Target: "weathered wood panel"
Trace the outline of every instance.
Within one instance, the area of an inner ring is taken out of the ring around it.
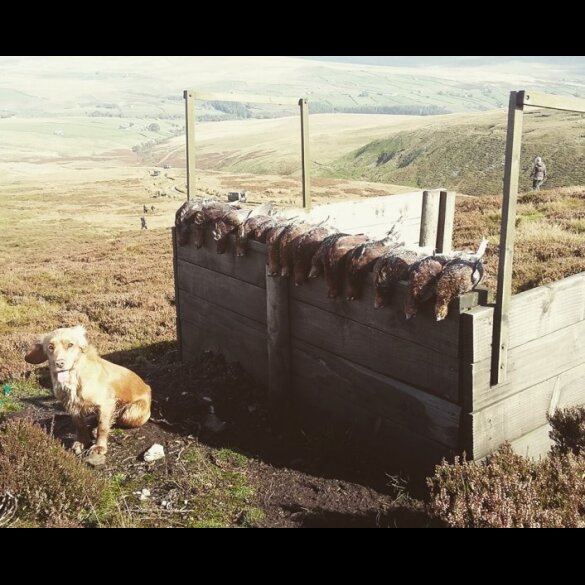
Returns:
[[[303,208],[310,209],[312,205],[311,196],[311,158],[310,151],[309,128],[309,108],[307,98],[301,98],[298,103],[300,108],[301,126],[301,155],[302,177]]]
[[[440,191],[440,202],[438,224],[437,240],[436,247],[438,253],[449,254],[452,249],[454,225],[454,220],[456,197],[455,192],[449,191]]]
[[[434,317],[434,301],[431,300],[424,304],[416,318],[407,320],[404,315],[403,308],[406,295],[406,283],[402,282],[397,285],[390,306],[377,310],[373,308],[374,292],[372,276],[368,273],[361,300],[355,301],[346,301],[343,294],[337,299],[327,299],[327,287],[324,279],[312,279],[299,287],[291,286],[290,294],[294,302],[302,302],[340,316],[369,326],[375,329],[438,351],[455,358],[460,354],[458,314],[477,304],[480,293],[472,292],[451,303],[448,319],[437,323]]]
[[[511,441],[511,445],[515,452],[521,455],[535,459],[538,459],[546,456],[552,446],[552,442],[549,436],[550,429],[550,425],[547,424],[538,428],[515,440]]]
[[[473,426],[473,458],[480,458],[494,450],[505,441],[513,441],[546,424],[547,414],[554,413],[556,409],[585,404],[585,362],[563,372],[558,375],[533,386],[472,414]]]
[[[357,201],[347,201],[322,205],[314,208],[311,212],[311,218],[318,222],[328,218],[330,224],[335,226],[341,231],[349,233],[365,233],[369,235],[382,237],[395,223],[402,216],[403,220],[398,227],[398,234],[409,244],[417,244],[422,205],[422,191],[404,194],[369,198],[363,198]]]
[[[176,332],[180,360],[183,361],[182,353],[183,351],[182,346],[183,334],[181,328],[180,314],[179,301],[180,303],[179,294],[179,287],[178,282],[179,278],[178,259],[178,244],[176,230],[173,226],[171,231],[173,252],[173,263],[174,285],[175,296]]]
[[[497,301],[495,307],[493,333],[493,351],[492,384],[499,384],[506,381],[508,369],[509,335],[509,311],[512,294],[511,290],[516,224],[516,209],[519,177],[524,107],[517,102],[518,92],[511,92],[509,105],[503,192],[502,217],[501,221],[499,254],[497,294]]]
[[[294,338],[304,341],[351,361],[383,374],[413,385],[457,403],[459,399],[458,387],[459,369],[459,360],[403,339],[386,334],[376,329],[342,317],[307,304],[297,302],[290,305],[291,334]]]
[[[382,223],[366,223],[357,225],[350,227],[346,227],[341,231],[352,234],[366,234],[373,240],[381,239],[385,238],[394,225],[390,222],[384,222]],[[394,230],[399,234],[399,241],[403,242],[407,245],[415,247],[418,243],[418,236],[420,229],[420,219],[408,220],[401,223],[399,228]],[[424,251],[430,254],[434,251],[434,246],[428,246]]]
[[[419,243],[420,247],[435,246],[437,241],[439,217],[440,211],[440,193],[437,191],[423,191],[422,214],[420,225]]]
[[[529,106],[546,108],[585,113],[585,100],[578,98],[554,95],[540,93],[531,91],[529,92],[523,91],[519,93],[524,104]]]
[[[461,357],[464,362],[468,364],[472,364],[490,358],[491,354],[491,350],[493,319],[494,312],[493,307],[481,306],[477,306],[461,315],[460,320],[460,329]]]
[[[506,383],[490,388],[490,377],[491,363],[489,359],[463,367],[463,387],[466,394],[473,388],[470,407],[472,411],[477,411],[505,398],[577,366],[582,362],[585,349],[585,320],[510,350],[508,356],[508,375]]]
[[[266,289],[250,284],[229,276],[178,259],[178,276],[177,280],[179,289],[200,298],[244,316],[262,323],[266,323]]]
[[[441,444],[411,432],[406,428],[399,428],[385,418],[364,410],[359,404],[350,403],[333,390],[324,390],[320,395],[308,389],[301,388],[295,396],[296,411],[300,428],[321,435],[327,440],[335,440],[341,449],[345,444],[353,456],[361,451],[368,460],[377,460],[379,467],[389,474],[408,474],[411,480],[422,481],[433,473],[435,468],[443,459],[452,460],[456,452]]]
[[[459,443],[459,431],[460,407],[450,402],[431,395],[409,385],[383,375],[322,350],[313,345],[296,341],[293,350],[293,367],[296,386],[322,397],[322,392],[329,390],[343,396],[351,405],[358,405],[375,415],[384,417],[400,430],[405,430],[433,440],[457,450]]]
[[[292,403],[290,391],[291,377],[291,346],[289,315],[289,299],[287,279],[267,277],[266,286],[266,311],[269,375],[269,396],[270,410],[274,423],[282,426],[288,422]]]
[[[185,246],[178,246],[178,258],[182,260],[232,277],[265,289],[265,265],[266,261],[265,252],[265,245],[257,242],[249,242],[248,252],[245,257],[235,257],[233,236],[229,237],[226,254],[216,254],[216,244],[211,235],[210,230],[206,230],[205,246],[198,250],[191,242]]]
[[[585,319],[585,273],[581,273],[553,283],[512,296],[509,315],[509,349],[514,348]],[[493,318],[493,308],[476,308],[463,318],[465,322],[474,321],[467,327],[471,327],[469,337],[463,341],[468,351],[465,357],[472,363],[491,357],[491,341]]]
[[[180,296],[181,324],[183,335],[183,359],[187,361],[195,359],[204,351],[210,350],[224,354],[228,361],[238,361],[262,383],[268,384],[268,362],[266,336],[266,327],[258,322],[181,291]]]
[[[443,458],[452,459],[455,451],[443,444],[412,431],[407,425],[401,426],[396,423],[395,416],[392,420],[365,407],[363,403],[342,392],[334,385],[320,383],[319,378],[309,382],[303,377],[298,378],[294,375],[294,392],[295,412],[301,428],[323,435],[325,439],[334,440],[342,447],[346,445],[352,454],[361,451],[370,458],[376,458],[388,473],[407,472],[412,478],[421,479],[433,473],[435,467]],[[293,362],[298,355],[298,350],[293,350]]]

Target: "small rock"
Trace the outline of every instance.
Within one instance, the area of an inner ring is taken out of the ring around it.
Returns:
[[[161,459],[165,457],[165,453],[164,448],[162,445],[155,443],[145,452],[143,457],[144,461],[148,462],[152,462]]]
[[[82,460],[87,464],[93,467],[97,467],[105,464],[106,460],[105,454],[99,454],[94,451]]]
[[[145,488],[140,492],[139,498],[141,501],[145,501],[146,500],[150,497],[151,493],[149,489]]]

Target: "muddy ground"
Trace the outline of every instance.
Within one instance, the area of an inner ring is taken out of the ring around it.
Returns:
[[[231,524],[260,527],[422,527],[430,525],[422,503],[409,497],[403,479],[386,475],[382,469],[347,448],[338,449],[327,440],[295,431],[282,435],[272,430],[266,406],[265,391],[237,363],[227,364],[222,356],[206,353],[195,362],[185,365],[176,362],[177,353],[169,343],[160,353],[159,362],[147,362],[140,372],[153,387],[153,412],[151,420],[142,428],[129,430],[115,429],[110,437],[106,466],[96,468],[95,473],[110,478],[124,477],[124,482],[134,486],[125,503],[129,510],[141,512],[140,525],[164,526],[181,525],[188,512],[181,499],[189,468],[183,465],[185,454],[195,448],[213,465],[226,468],[231,463],[221,456],[225,449],[244,455],[246,481],[254,489],[249,505],[262,512],[250,520],[235,511]],[[74,440],[71,421],[48,390],[46,396],[27,399],[25,409],[16,415],[30,417],[40,422],[68,447]],[[146,464],[141,455],[154,443],[163,444],[167,455],[164,460]],[[138,506],[143,485],[148,486],[150,507],[145,511]],[[130,355],[115,354],[107,357],[119,362],[133,361]],[[48,387],[48,376],[41,370],[41,382]]]

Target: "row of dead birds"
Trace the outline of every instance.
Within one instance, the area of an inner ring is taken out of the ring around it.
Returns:
[[[218,254],[225,254],[229,234],[235,234],[236,256],[245,256],[249,239],[267,245],[267,274],[271,276],[293,276],[296,287],[302,285],[306,279],[324,275],[328,285],[328,298],[337,298],[342,290],[344,278],[348,279],[346,297],[349,302],[360,298],[367,273],[373,272],[375,295],[374,306],[377,310],[389,304],[393,289],[399,281],[408,280],[404,312],[407,319],[416,315],[420,304],[436,295],[435,314],[437,321],[443,320],[447,315],[450,302],[462,294],[470,291],[482,281],[484,272],[482,259],[487,246],[487,240],[483,239],[476,252],[456,252],[450,255],[436,254],[430,255],[407,249],[397,236],[397,222],[382,240],[373,241],[365,234],[352,235],[340,232],[325,221],[316,224],[310,222],[310,217],[286,217],[287,212],[276,212],[270,203],[252,210],[244,209],[237,203],[231,204],[214,200],[197,199],[188,201],[177,211],[175,221],[178,243],[183,246],[188,244],[192,234],[196,248],[204,246],[206,228],[211,227]]]

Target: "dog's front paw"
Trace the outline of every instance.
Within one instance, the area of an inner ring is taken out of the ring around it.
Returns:
[[[100,466],[105,464],[106,460],[105,454],[107,450],[105,447],[93,445],[91,448],[87,450],[86,454],[83,459],[85,463],[94,467]]]
[[[88,449],[88,455],[105,455],[107,452],[107,447],[95,445],[94,445]]]

